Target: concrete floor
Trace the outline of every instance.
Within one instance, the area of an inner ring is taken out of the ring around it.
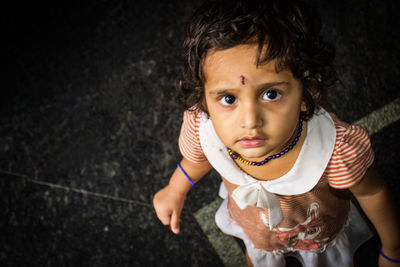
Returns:
[[[184,24],[199,2],[193,0],[176,3],[169,1],[142,0],[138,1],[87,1],[78,4],[67,1],[45,5],[40,3],[8,6],[4,10],[5,26],[4,35],[6,68],[0,101],[0,230],[0,266],[224,266],[223,262],[194,215],[199,210],[216,199],[219,179],[214,171],[199,183],[198,189],[189,193],[181,219],[182,233],[176,237],[156,219],[151,203],[154,193],[166,184],[180,157],[177,145],[182,109],[176,101],[176,86],[179,79],[181,49],[185,31]],[[319,1],[317,6],[324,20],[324,36],[337,46],[336,66],[341,80],[329,91],[327,109],[336,113],[345,121],[354,122],[399,98],[400,56],[399,49],[400,33],[395,27],[397,20],[397,1],[380,1],[353,0],[349,1]],[[400,204],[400,168],[398,162],[400,121],[397,120],[371,136],[376,155],[376,167],[386,178]],[[376,240],[371,240],[357,256],[362,266],[375,266]]]

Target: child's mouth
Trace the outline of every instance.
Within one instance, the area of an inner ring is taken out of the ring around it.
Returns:
[[[240,140],[239,139],[239,143],[242,147],[247,148],[253,148],[261,146],[265,143],[266,140],[262,138],[258,138],[258,137],[256,138],[244,138]]]

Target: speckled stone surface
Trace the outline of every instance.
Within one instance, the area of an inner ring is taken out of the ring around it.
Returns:
[[[241,247],[235,239],[234,237],[225,234],[220,230],[216,224],[215,219],[215,214],[222,202],[222,198],[217,198],[216,200],[197,211],[194,215],[196,219],[199,223],[203,231],[207,236],[209,240],[213,247],[216,251],[223,262],[225,267],[246,266],[246,258]]]
[[[213,266],[221,262],[210,245],[190,212],[186,210],[182,213],[181,221],[184,226],[179,236],[174,235],[165,227],[158,223],[150,205],[135,205],[88,196],[62,190],[46,188],[2,175],[0,181],[2,216],[0,223],[2,233],[0,237],[1,252],[0,257],[3,266]]]
[[[192,214],[216,199],[219,182],[217,174],[212,172],[199,183],[199,188],[188,195],[182,217],[182,233],[176,237],[158,221],[150,203],[154,193],[166,184],[180,156],[177,143],[183,108],[176,102],[176,88],[179,77],[185,22],[199,2],[194,0],[178,2],[149,0],[127,1],[108,1],[102,0],[77,3],[66,1],[49,4],[33,3],[18,3],[4,7],[4,46],[6,70],[2,84],[0,102],[0,230],[0,266],[222,266],[222,263]],[[400,57],[398,45],[400,38],[396,25],[398,5],[396,1],[378,1],[353,0],[349,1],[318,1],[317,6],[323,16],[325,37],[337,46],[336,64],[340,80],[329,92],[327,108],[349,122],[355,121],[399,97]],[[376,155],[376,166],[387,179],[399,202],[400,190],[399,182],[400,170],[398,165],[400,124],[397,122],[375,134],[372,139]],[[79,193],[79,189],[122,199],[118,200]],[[377,253],[372,247],[365,254]],[[69,191],[61,188],[72,188],[78,191]]]

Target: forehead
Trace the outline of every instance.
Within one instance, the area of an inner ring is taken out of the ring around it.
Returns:
[[[257,60],[258,46],[255,44],[247,44],[243,45],[239,45],[228,49],[210,51],[207,56],[204,65],[205,87],[214,86],[221,83],[227,86],[233,86],[237,81],[241,82],[241,77],[245,77],[252,82],[262,82],[266,80],[276,79],[283,80],[292,78],[292,73],[288,69],[276,72],[276,61],[272,60],[264,64],[259,64],[257,67]]]
[[[207,55],[205,62],[204,67],[206,71],[218,70],[218,68],[223,68],[228,65],[231,67],[228,69],[234,69],[241,65],[250,65],[256,67],[257,55],[258,49],[257,45],[249,45],[243,44],[245,45],[239,45],[228,49],[220,50],[210,50]]]

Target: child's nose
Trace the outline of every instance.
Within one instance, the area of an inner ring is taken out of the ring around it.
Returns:
[[[263,124],[263,119],[261,113],[261,112],[257,106],[258,105],[252,104],[247,104],[249,105],[244,105],[240,112],[240,126],[243,128],[249,129],[253,129],[261,127]]]

